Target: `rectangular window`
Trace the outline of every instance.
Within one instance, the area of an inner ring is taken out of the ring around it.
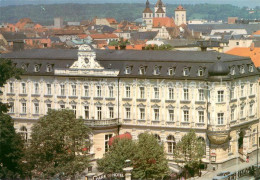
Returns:
[[[109,148],[110,148],[109,143],[110,137],[111,139],[113,135],[112,134],[108,134],[106,135],[105,136],[105,152],[108,152]]]
[[[76,96],[77,92],[76,94],[76,85],[72,84],[74,85],[71,85],[72,91],[72,95],[71,93],[72,96]]]
[[[85,119],[89,119],[89,106],[84,106],[84,111]]]
[[[46,104],[47,112],[50,110],[51,110],[51,104]]]
[[[168,88],[168,96],[169,100],[173,100],[174,98],[174,89],[172,88]]]
[[[184,122],[189,122],[189,110],[184,110],[183,113],[183,118]]]
[[[168,121],[174,121],[174,111],[175,110],[172,109],[168,110]]]
[[[112,118],[110,119],[114,118],[114,108],[113,107],[109,107],[109,118]]]
[[[145,97],[145,91],[144,87],[139,87],[140,93],[140,99],[144,99]]]
[[[11,81],[9,84],[9,93],[14,93],[14,85]]]
[[[26,103],[22,103],[22,113],[25,114],[26,114]]]
[[[84,86],[84,95],[85,97],[89,97],[89,86]]]
[[[109,87],[109,97],[111,98],[115,97],[114,96],[113,90],[114,90],[113,86],[109,86],[108,89]]]
[[[97,97],[101,97],[102,95],[102,93],[101,86],[97,86]]]
[[[26,83],[21,83],[22,87],[22,94],[26,94]]]
[[[250,95],[253,95],[254,91],[253,90],[253,84],[250,84]]]
[[[65,105],[61,104],[63,105],[60,105],[60,107],[61,109],[65,109]]]
[[[220,125],[224,124],[224,113],[219,113],[217,114],[218,120],[218,124]]]
[[[154,119],[155,121],[159,121],[159,109],[154,109]]]
[[[204,123],[204,111],[198,111],[198,118],[199,116],[198,120],[200,120],[197,122],[202,123]]]
[[[125,117],[126,119],[130,119],[131,117],[131,111],[129,107],[125,108]]]
[[[97,107],[97,119],[100,120],[102,119],[102,109],[99,105],[99,107]]]
[[[241,106],[240,109],[240,118],[243,118],[244,116],[244,106]]]
[[[219,91],[218,92],[218,102],[220,103],[224,101],[224,92],[225,91],[221,90]]]
[[[188,88],[184,88],[183,91],[183,96],[184,100],[189,100],[189,89]]]
[[[231,121],[234,120],[235,120],[235,108],[231,108]]]
[[[139,110],[140,120],[145,120],[145,109],[144,108],[140,108]]]
[[[159,89],[160,88],[156,87],[154,89],[154,97],[155,99],[159,99]]]
[[[35,94],[39,94],[39,84],[38,83],[34,83],[34,92]]]
[[[14,113],[14,102],[10,102],[9,105],[9,113]]]
[[[39,114],[39,103],[34,103],[34,112],[35,114]]]
[[[244,85],[241,85],[241,97],[245,96],[244,95]]]
[[[60,94],[61,96],[65,96],[65,86],[66,85],[62,84],[60,86]]]
[[[253,109],[254,105],[253,107],[254,104],[250,104],[249,109],[249,115],[252,116],[253,114]]]
[[[230,96],[231,99],[235,99],[235,87],[231,87]]]
[[[76,105],[73,105],[71,106],[73,111],[76,117]]]
[[[126,86],[125,88],[125,92],[126,98],[130,98],[131,96],[131,91],[130,86]]]
[[[199,101],[204,101],[204,90],[203,89],[199,89]]]
[[[47,84],[47,95],[51,95],[52,93],[51,84]]]

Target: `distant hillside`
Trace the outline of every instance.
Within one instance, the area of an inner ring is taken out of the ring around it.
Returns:
[[[65,21],[79,21],[87,19],[91,19],[96,16],[101,17],[115,17],[119,21],[124,19],[127,20],[134,20],[140,18],[145,5],[143,4],[137,4],[131,3],[133,4],[63,4],[41,5],[28,5],[14,6],[0,7],[1,16],[0,17],[0,23],[5,22],[13,23],[17,22],[21,18],[27,17],[31,18],[35,22],[40,23],[44,25],[49,25],[53,24],[53,17],[63,17]],[[199,19],[218,20],[222,20],[226,21],[228,17],[232,17],[236,16],[240,18],[251,19],[260,18],[260,8],[258,7],[256,8],[255,13],[249,15],[249,11],[245,8],[240,8],[235,6],[229,5],[198,4],[196,5],[183,5],[187,10],[188,19]],[[171,17],[174,16],[174,9],[178,6],[169,4],[167,7],[167,15]]]

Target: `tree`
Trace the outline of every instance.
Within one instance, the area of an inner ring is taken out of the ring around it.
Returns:
[[[184,166],[186,170],[188,170],[191,176],[194,176],[194,174],[198,169],[200,165],[201,159],[202,159],[205,152],[205,143],[202,139],[197,137],[195,132],[196,131],[192,130],[191,131],[182,137],[181,141],[178,142],[175,148],[174,154],[174,158],[176,162],[179,162],[184,163],[185,166]]]
[[[27,150],[27,159],[31,175],[35,177],[43,178],[60,177],[73,177],[79,173],[83,172],[89,165],[89,159],[87,154],[87,150],[90,145],[88,136],[89,138],[90,129],[84,125],[84,119],[76,119],[73,111],[67,109],[65,110],[49,110],[47,115],[39,119],[38,123],[33,126],[32,131],[31,138],[31,143]]]
[[[166,153],[165,155],[163,144],[160,144],[154,136],[154,135],[146,133],[142,133],[144,134],[139,135],[139,139],[137,143],[136,151],[133,162],[133,176],[134,178],[143,179],[154,178],[156,179],[165,177],[169,173],[168,162],[166,158]]]
[[[22,167],[23,147],[23,143],[20,135],[16,133],[14,127],[14,123],[12,119],[9,115],[5,114],[8,110],[8,104],[3,104],[5,103],[0,102],[0,179],[13,179],[21,177],[22,173]],[[13,77],[18,78],[20,74],[21,76],[22,70],[18,69],[12,64],[11,60],[0,58],[0,87],[3,87],[7,80]],[[1,91],[0,89],[0,93],[2,93]]]
[[[97,161],[98,166],[98,170],[101,172],[104,172],[105,174],[114,173],[123,173],[123,168],[125,168],[126,162],[124,161],[128,160],[131,160],[132,163],[135,153],[136,149],[136,144],[130,139],[125,139],[127,138],[122,139],[116,138],[111,146],[109,150],[104,156],[103,158]]]
[[[22,69],[17,68],[13,65],[12,61],[8,59],[0,58],[0,87],[3,87],[7,80],[13,77],[17,78],[15,79],[20,79],[20,76],[22,73],[23,72]],[[8,108],[8,105],[1,102],[0,103],[0,113],[7,112]],[[0,88],[0,93],[2,93],[1,89]]]

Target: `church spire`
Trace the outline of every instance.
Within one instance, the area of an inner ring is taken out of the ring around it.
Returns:
[[[149,0],[147,0],[146,3],[146,8],[150,8],[150,5]]]

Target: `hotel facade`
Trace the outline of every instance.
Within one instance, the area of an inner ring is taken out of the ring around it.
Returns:
[[[9,103],[11,107],[9,113],[15,121],[15,129],[23,135],[25,139],[29,141],[32,126],[51,109],[72,109],[77,117],[82,117],[92,130],[91,140],[93,144],[89,151],[93,158],[93,173],[95,169],[95,160],[102,157],[109,148],[109,138],[119,134],[130,133],[134,139],[138,139],[138,135],[146,131],[154,134],[157,139],[164,144],[167,155],[171,167],[177,167],[173,160],[174,147],[181,138],[192,129],[196,132],[197,136],[205,141],[206,147],[206,152],[202,161],[206,164],[208,169],[216,169],[225,167],[235,162],[237,158],[245,160],[246,156],[257,150],[257,129],[259,122],[259,73],[250,58],[234,56],[212,52],[151,51],[117,50],[96,50],[87,45],[83,45],[76,49],[65,50],[59,49],[36,49],[2,54],[1,58],[8,58],[12,60],[14,65],[25,70],[20,80],[10,79],[2,90],[1,101],[5,103]]]

